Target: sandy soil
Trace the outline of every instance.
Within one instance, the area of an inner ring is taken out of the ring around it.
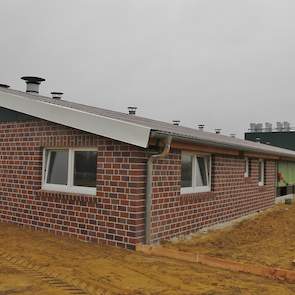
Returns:
[[[0,261],[0,295],[16,294],[29,295],[35,294],[39,294],[56,295],[57,291],[55,287],[50,286],[50,285],[43,282],[33,276],[28,274],[13,267],[4,261]],[[66,295],[69,294],[63,290],[58,290],[61,291],[57,294]]]
[[[295,204],[291,205],[278,205],[273,208],[262,213],[253,218],[244,221],[229,228],[213,231],[206,234],[197,234],[190,240],[177,241],[176,243],[165,243],[165,246],[176,248],[183,251],[203,253],[219,257],[237,259],[235,260],[253,262],[271,266],[281,267],[295,270],[295,266],[291,264],[295,257]]]
[[[278,294],[284,295],[295,294],[295,285],[291,285],[273,281],[249,275],[233,273],[226,271],[164,258],[146,256],[142,254],[110,247],[96,245],[54,236],[50,234],[19,228],[13,225],[0,224],[0,251],[8,254],[17,260],[26,261],[45,270],[63,277],[71,278],[72,282],[78,279],[88,287],[97,288],[110,294],[120,294],[137,295],[148,294],[152,295],[161,294],[166,295],[181,294],[188,295],[201,294],[205,295],[224,294],[257,294],[261,295]],[[54,286],[47,285],[45,282],[15,268],[13,259],[11,263],[0,254],[0,295],[17,294],[27,295],[31,294],[54,295],[72,294]]]

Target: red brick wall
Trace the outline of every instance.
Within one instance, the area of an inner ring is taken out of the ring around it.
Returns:
[[[144,219],[145,173],[146,160],[145,153],[142,149],[126,144],[118,142],[41,120],[23,123],[0,123],[0,221],[5,222],[10,222],[52,232],[63,235],[69,235],[84,240],[97,241],[113,245],[131,248],[143,239]],[[43,147],[98,147],[97,168],[97,196],[92,196],[55,192],[41,191],[42,169],[42,153]]]
[[[14,223],[63,235],[69,235],[84,240],[96,241],[117,246],[133,248],[136,243],[143,242],[144,234],[144,213],[146,162],[147,158],[144,150],[133,146],[42,120],[37,120],[32,122],[22,123],[0,123],[0,221]],[[152,235],[153,242],[192,232],[202,227],[222,222],[271,206],[274,202],[275,190],[275,162],[267,161],[267,170],[266,185],[258,188],[258,160],[252,160],[252,176],[248,179],[243,178],[244,164],[242,159],[232,157],[213,156],[212,167],[212,192],[187,195],[180,195],[180,174],[181,170],[180,151],[173,151],[168,158],[154,162]],[[98,147],[97,166],[97,196],[92,196],[55,192],[41,191],[42,169],[42,152],[44,147]]]
[[[180,194],[181,156],[180,151],[174,150],[168,158],[160,160],[154,163],[153,190],[152,240],[155,242],[163,239],[167,239],[196,231],[201,228],[220,223],[269,207],[274,204],[276,176],[276,163],[273,161],[266,161],[266,184],[262,187],[258,186],[258,159],[251,159],[251,177],[247,178],[244,177],[244,163],[243,159],[237,157],[219,156],[212,156],[212,192],[204,193],[184,194]]]

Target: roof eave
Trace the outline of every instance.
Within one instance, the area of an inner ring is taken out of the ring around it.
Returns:
[[[156,130],[152,130],[151,133],[151,138],[160,138],[164,137],[168,135],[172,135],[174,140],[177,140],[187,142],[204,145],[208,145],[221,148],[228,149],[232,149],[238,150],[244,152],[249,152],[258,153],[262,155],[269,155],[281,157],[284,159],[288,158],[288,160],[293,161],[295,161],[295,152],[293,155],[291,150],[290,152],[292,153],[284,153],[268,151],[261,148],[247,147],[236,144],[229,144],[213,141],[202,139],[193,138],[188,136],[179,135],[179,134],[160,131]]]
[[[50,103],[38,100],[34,100],[26,97],[2,91],[0,91],[0,106],[12,110],[26,114],[35,117],[70,127],[123,142],[145,148],[148,146],[150,134],[150,128],[132,123],[98,115]]]

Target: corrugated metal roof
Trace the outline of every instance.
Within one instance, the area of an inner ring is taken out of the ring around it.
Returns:
[[[58,100],[39,95],[33,95],[20,91],[9,89],[0,89],[1,92],[5,92],[47,103],[58,106],[81,111],[87,113],[117,120],[149,128],[156,134],[169,134],[181,139],[188,141],[196,142],[229,148],[236,149],[244,151],[259,152],[273,155],[277,155],[286,157],[295,158],[295,152],[289,150],[267,145],[244,140],[210,132],[202,131],[196,129],[180,126],[176,126],[170,123],[160,121],[128,114],[96,107],[86,105],[64,100]]]

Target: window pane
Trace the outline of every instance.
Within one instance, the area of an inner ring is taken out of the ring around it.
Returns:
[[[262,182],[262,161],[259,161],[258,174],[259,183],[260,182]]]
[[[66,150],[61,150],[57,151],[48,151],[47,161],[49,161],[48,165],[47,182],[47,183],[54,184],[67,185],[68,179],[68,151]]]
[[[97,152],[93,151],[77,151],[75,152],[74,163],[74,186],[92,187],[96,187],[96,176]]]
[[[192,166],[193,156],[184,154],[182,155],[181,175],[181,187],[192,187]]]
[[[208,184],[208,161],[209,161],[208,157],[197,157],[196,177],[196,186],[207,186]]]
[[[264,181],[265,171],[265,162],[264,160],[260,160],[259,162],[259,166],[258,177],[260,183],[264,184],[265,180]]]

